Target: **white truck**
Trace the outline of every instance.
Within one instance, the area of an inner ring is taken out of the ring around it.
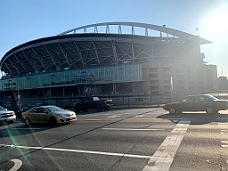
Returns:
[[[8,110],[5,108],[1,106],[0,107],[0,122],[5,122],[12,123],[16,121],[16,116],[14,111]]]

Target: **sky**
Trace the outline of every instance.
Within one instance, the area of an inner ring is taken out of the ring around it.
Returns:
[[[193,35],[197,35],[214,43],[211,44],[203,45],[201,47],[201,53],[205,53],[205,61],[209,64],[217,65],[218,76],[228,76],[228,45],[228,0],[85,0],[81,1],[77,0],[0,0],[0,59],[10,50],[14,47],[32,40],[50,36],[54,36],[68,30],[82,26],[98,23],[107,22],[135,22],[152,24],[161,26],[165,24],[167,27],[186,32]]]

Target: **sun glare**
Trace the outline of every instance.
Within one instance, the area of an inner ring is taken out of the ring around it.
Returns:
[[[210,34],[215,35],[219,35],[225,33],[227,30],[228,32],[228,11],[222,10],[224,11],[219,11],[215,12],[210,18],[209,17],[207,29]]]

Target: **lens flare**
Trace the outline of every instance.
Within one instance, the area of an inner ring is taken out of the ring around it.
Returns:
[[[220,35],[225,33],[226,31],[227,33],[228,25],[228,11],[224,10],[223,10],[215,12],[210,18],[209,17],[207,29],[210,34],[215,35]]]

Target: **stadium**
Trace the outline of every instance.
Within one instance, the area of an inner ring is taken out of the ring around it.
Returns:
[[[55,36],[42,38],[30,41],[15,47],[10,50],[2,57],[0,65],[3,76],[0,81],[0,91],[1,103],[8,108],[12,108],[15,106],[25,106],[38,103],[51,104],[55,104],[62,107],[73,105],[76,99],[85,96],[96,96],[108,98],[112,98],[114,104],[159,103],[181,98],[189,94],[203,93],[216,90],[217,70],[215,65],[207,65],[204,60],[205,56],[202,54],[199,46],[212,43],[206,39],[174,29],[166,27],[166,25],[160,26],[143,23],[127,22],[106,22],[79,27],[64,32]]]

